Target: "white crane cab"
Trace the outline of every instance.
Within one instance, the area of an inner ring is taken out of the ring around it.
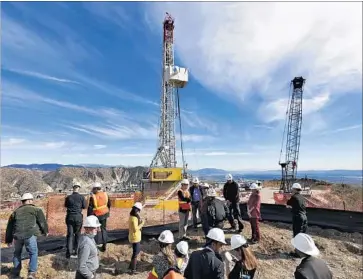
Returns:
[[[188,82],[188,69],[176,66],[166,66],[164,76],[165,74],[165,81],[170,83],[176,88],[184,88],[185,86]]]

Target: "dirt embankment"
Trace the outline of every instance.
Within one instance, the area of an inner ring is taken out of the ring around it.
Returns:
[[[340,233],[334,230],[323,230],[312,226],[309,230],[321,252],[321,257],[327,262],[331,269],[335,279],[362,279],[362,234],[357,234]],[[261,243],[252,247],[258,259],[259,265],[256,279],[270,279],[274,278],[285,279],[289,279],[293,278],[293,273],[300,260],[289,257],[288,254],[292,248],[290,244],[291,234],[290,226],[283,224],[261,223],[262,238]],[[147,278],[148,273],[151,269],[151,264],[152,256],[157,253],[158,249],[157,242],[150,240],[144,240],[142,243],[142,252],[138,268],[141,273],[138,275],[131,276],[126,273],[131,255],[131,246],[125,241],[123,241],[109,245],[108,251],[100,254],[101,261],[100,274],[103,279],[117,278],[128,279],[142,279]],[[39,268],[38,277],[41,278],[63,279],[74,278],[76,264],[76,260],[66,260],[64,256],[66,252],[62,251],[56,254],[42,255],[39,260]],[[197,232],[189,232],[192,239],[190,242],[190,250],[192,251],[202,246],[204,242],[201,229]],[[0,278],[6,278],[10,270],[11,264],[2,264]],[[249,237],[250,233],[249,225],[245,223],[246,227],[244,236]],[[26,274],[27,262],[23,268],[22,275]],[[230,239],[231,235],[227,235],[227,239]]]

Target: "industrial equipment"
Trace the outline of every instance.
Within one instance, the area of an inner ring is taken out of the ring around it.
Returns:
[[[289,97],[289,102],[288,107],[286,113],[286,120],[284,130],[281,150],[279,163],[282,172],[280,190],[286,193],[291,192],[291,187],[296,179],[298,158],[299,158],[299,151],[301,135],[302,115],[302,108],[303,92],[305,81],[304,77],[295,77],[291,82],[292,89],[292,93]],[[283,149],[285,137],[286,127],[287,125],[287,134],[285,150],[285,161],[281,162],[281,158],[283,153]]]
[[[163,24],[163,50],[162,89],[160,103],[160,108],[161,112],[158,135],[158,147],[155,155],[152,160],[148,172],[144,174],[143,181],[143,190],[144,196],[150,195],[159,197],[163,196],[171,197],[177,185],[186,175],[186,165],[183,150],[182,125],[181,126],[180,106],[179,89],[184,88],[188,81],[188,70],[174,65],[174,20],[167,12]],[[176,154],[175,120],[178,116],[179,120],[179,126],[182,160],[182,167],[177,167]]]

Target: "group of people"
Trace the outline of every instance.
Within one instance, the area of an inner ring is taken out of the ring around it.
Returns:
[[[228,279],[253,279],[258,268],[258,262],[250,247],[261,240],[259,227],[261,199],[259,191],[259,186],[253,183],[250,188],[252,192],[247,203],[247,211],[250,221],[252,233],[251,238],[247,240],[240,234],[243,230],[242,216],[239,204],[239,186],[229,173],[223,189],[224,200],[218,197],[215,190],[206,183],[201,184],[197,178],[193,179],[193,185],[189,188],[189,181],[185,178],[181,183],[181,188],[178,192],[179,210],[179,239],[174,249],[174,236],[172,232],[167,230],[162,232],[158,238],[160,250],[158,254],[154,255],[152,263],[153,267],[149,274],[147,279],[196,279],[213,278],[220,279],[225,278],[225,265],[234,265],[232,269],[226,269]],[[110,213],[111,202],[107,194],[101,190],[101,184],[95,182],[87,207],[85,199],[79,192],[79,185],[73,185],[73,193],[66,198],[64,205],[67,209],[66,221],[67,233],[66,258],[77,258],[77,264],[76,279],[91,279],[96,278],[96,273],[99,267],[99,251],[106,251],[107,239],[106,223]],[[33,204],[34,197],[28,192],[21,197],[22,205],[11,214],[6,231],[5,242],[10,246],[14,244],[13,272],[14,278],[19,278],[21,267],[21,253],[24,245],[29,254],[30,260],[27,279],[34,279],[36,275],[38,259],[37,237],[41,235],[48,235],[48,227],[43,211]],[[332,274],[325,262],[317,258],[319,251],[311,237],[306,234],[307,220],[304,198],[302,197],[300,184],[295,183],[292,188],[292,197],[287,203],[287,207],[291,207],[293,226],[293,238],[291,242],[295,250],[292,255],[303,258],[301,264],[296,268],[295,279],[332,279]],[[141,251],[141,243],[142,229],[145,223],[141,216],[143,206],[140,202],[136,202],[130,211],[129,222],[129,241],[132,247],[132,253],[129,268],[129,274],[137,274],[137,258]],[[190,212],[192,213],[193,227],[197,229],[199,215],[206,241],[203,247],[194,252],[189,256],[189,249],[187,231]],[[231,237],[230,251],[222,252],[222,247],[227,245],[223,229],[225,220],[229,222],[236,234]],[[82,210],[87,208],[87,216],[84,224]],[[84,234],[80,235],[83,226]]]

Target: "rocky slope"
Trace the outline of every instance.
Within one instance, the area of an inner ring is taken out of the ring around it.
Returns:
[[[3,167],[1,170],[1,183],[2,199],[15,198],[27,191],[32,192],[49,192],[57,190],[70,190],[75,182],[81,185],[81,191],[89,191],[94,182],[99,182],[110,190],[118,190],[127,185],[139,183],[145,168],[141,167],[124,168],[122,167],[100,168],[70,167],[63,167],[53,171],[45,171],[21,169],[15,168]]]

